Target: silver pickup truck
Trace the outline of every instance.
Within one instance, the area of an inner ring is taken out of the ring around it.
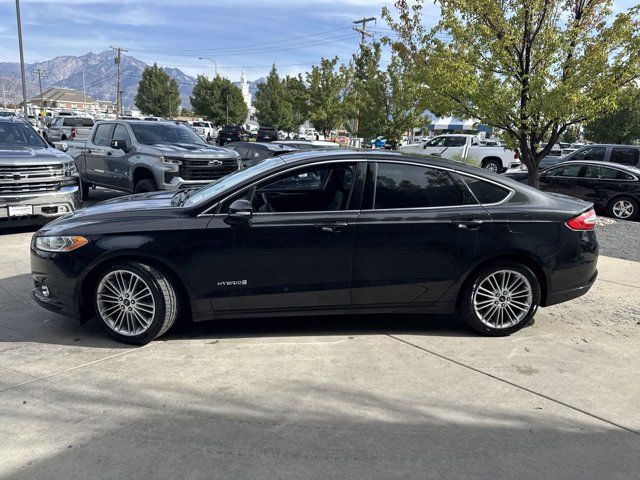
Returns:
[[[240,169],[240,157],[236,152],[207,144],[191,129],[178,123],[165,121],[106,120],[96,122],[87,143],[71,142],[56,145],[64,150],[66,144],[69,154],[75,159],[81,178],[83,198],[87,198],[90,186],[99,186],[127,192],[139,193],[160,190],[171,190],[204,185]]]
[[[79,177],[74,161],[68,155],[50,147],[27,122],[15,118],[0,118],[0,222],[11,220],[40,220],[60,216],[75,210],[80,207]]]
[[[47,141],[52,143],[57,141],[74,140],[87,140],[94,124],[94,120],[88,117],[72,116],[61,116],[53,119],[48,128],[43,132],[43,136]]]

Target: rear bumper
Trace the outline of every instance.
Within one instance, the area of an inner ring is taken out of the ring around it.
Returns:
[[[565,302],[579,297],[586,294],[591,288],[595,282],[597,278],[598,272],[596,270],[592,277],[583,285],[566,290],[558,292],[551,293],[548,295],[544,306],[549,306]]]
[[[77,185],[61,187],[58,191],[47,193],[28,193],[16,195],[8,195],[0,196],[0,219],[18,220],[27,218],[40,217],[54,218],[76,210],[80,207],[81,203],[80,199],[79,188]],[[9,214],[9,206],[32,206],[32,213],[16,216]]]

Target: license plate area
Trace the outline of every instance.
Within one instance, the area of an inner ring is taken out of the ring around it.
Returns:
[[[15,216],[26,216],[33,215],[33,205],[8,205],[8,214],[10,217]]]

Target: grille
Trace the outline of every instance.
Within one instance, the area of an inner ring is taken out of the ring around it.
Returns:
[[[36,182],[32,183],[22,183],[4,184],[0,184],[0,195],[7,195],[16,194],[31,193],[54,192],[58,190],[60,186],[59,182]]]
[[[17,175],[22,179],[31,179],[57,177],[64,177],[64,171],[60,164],[52,164],[50,165],[18,166],[0,166],[0,180],[16,180]]]
[[[199,181],[207,181],[216,180],[238,170],[238,165],[235,159],[221,159],[222,165],[209,165],[210,160],[204,160],[184,159],[182,164],[179,168],[179,174],[184,180]]]

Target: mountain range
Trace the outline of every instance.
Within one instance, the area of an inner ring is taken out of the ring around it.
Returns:
[[[83,64],[84,66],[84,83],[87,95],[97,100],[106,100],[115,101],[116,81],[116,71],[115,54],[111,49],[97,54],[91,52],[81,56],[59,56],[49,60],[25,65],[28,98],[32,98],[38,95],[39,91],[36,69],[46,72],[42,79],[43,90],[53,87],[65,87],[83,91]],[[123,55],[121,66],[121,90],[123,90],[123,108],[135,108],[134,101],[140,77],[147,64],[129,55]],[[0,82],[4,88],[5,102],[21,101],[20,65],[16,62],[0,62]],[[183,107],[190,107],[189,98],[196,79],[177,68],[164,67],[165,72],[178,82]],[[256,81],[248,81],[250,92],[254,94],[258,83],[265,80],[261,78]]]

